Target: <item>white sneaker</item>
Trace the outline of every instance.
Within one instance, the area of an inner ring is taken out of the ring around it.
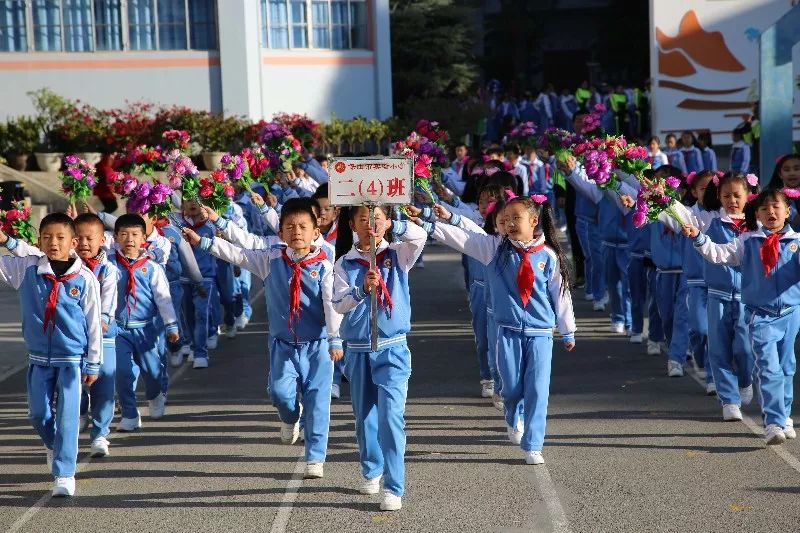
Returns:
[[[295,423],[289,424],[281,422],[281,427],[280,438],[282,443],[287,444],[295,444],[300,437],[300,420],[302,417],[303,408],[301,403],[298,419]]]
[[[244,330],[248,324],[249,323],[249,319],[243,314],[235,318],[235,326],[237,330]]]
[[[52,472],[53,456],[53,450],[46,448],[46,463],[48,470],[48,472]]]
[[[524,431],[524,423],[521,416],[517,422],[517,427],[515,428],[509,426],[507,429],[509,439],[513,444],[518,445],[522,442],[521,441]]]
[[[380,509],[383,511],[399,511],[402,507],[402,498],[388,491],[384,491],[383,499],[380,505]]]
[[[372,479],[363,479],[359,486],[358,490],[361,494],[368,495],[372,495],[380,493],[380,483],[383,476],[379,476]]]
[[[785,426],[783,430],[786,439],[795,439],[797,435],[793,425],[793,421],[791,418],[787,418]]]
[[[199,358],[193,359],[193,369],[204,369],[208,368],[209,364],[207,356],[206,358]]]
[[[331,389],[331,398],[335,399],[339,399],[341,395],[341,392],[340,385],[336,384],[332,384]]]
[[[740,397],[742,405],[748,405],[752,402],[753,398],[753,386],[752,384],[747,387],[739,389]]]
[[[706,385],[706,395],[710,396],[714,396],[717,394],[717,390],[715,384],[716,383],[711,382]]]
[[[613,333],[620,334],[625,334],[626,330],[625,329],[625,325],[622,323],[612,323],[610,327],[610,331]]]
[[[310,462],[306,464],[304,475],[304,479],[319,479],[323,478],[324,466],[323,468],[324,463],[318,462]]]
[[[177,352],[171,353],[170,358],[170,365],[174,368],[181,367],[184,361],[184,357],[183,352],[179,351]]]
[[[188,344],[184,344],[180,349],[180,353],[185,356],[188,357],[192,352],[191,346]]]
[[[89,417],[86,415],[81,415],[80,418],[79,432],[83,432],[84,431],[88,428],[89,424]]]
[[[149,409],[149,414],[151,419],[159,419],[163,417],[165,413],[166,403],[166,395],[162,392],[157,396],[153,399],[148,401]]]
[[[643,336],[640,332],[639,334],[633,334],[630,338],[630,342],[636,344],[642,344],[643,342]]]
[[[585,295],[585,301],[593,301],[594,299],[593,295],[588,293],[586,294]]]
[[[605,311],[605,307],[607,302],[607,299],[608,298],[604,297],[599,300],[594,301],[593,306],[593,310],[596,311]]]
[[[647,345],[647,355],[657,356],[661,354],[661,345],[657,342],[648,340]]]
[[[235,339],[237,332],[235,325],[229,326],[224,324],[220,326],[220,332],[224,334],[226,338],[231,339]]]
[[[138,413],[136,418],[121,418],[117,426],[117,431],[124,432],[131,432],[141,428],[142,426],[141,417]]]
[[[74,495],[75,491],[75,477],[56,477],[52,492],[52,496],[57,497],[70,497]]]
[[[218,345],[218,335],[215,334],[207,338],[207,349],[209,350],[213,350],[217,349]]]
[[[494,393],[494,380],[480,380],[481,388],[481,397],[486,398],[491,398]]]
[[[194,358],[194,353],[195,352],[191,351],[190,352],[186,359],[190,363],[194,363],[195,357]]]
[[[781,427],[775,424],[769,424],[765,429],[765,440],[767,445],[780,445],[786,442],[786,438],[785,433]]]
[[[502,397],[498,394],[494,393],[492,397],[492,402],[494,407],[498,410],[502,412],[504,409],[504,403]]]
[[[99,436],[93,440],[91,444],[90,455],[92,457],[105,457],[109,455],[109,442],[104,436]]]
[[[682,364],[675,361],[669,360],[667,367],[667,372],[669,377],[684,377],[684,369]]]
[[[742,421],[743,417],[741,411],[740,406],[733,404],[727,404],[722,406],[723,420],[726,421]]]
[[[526,453],[525,462],[530,465],[540,465],[545,463],[543,456],[541,451],[527,451]]]

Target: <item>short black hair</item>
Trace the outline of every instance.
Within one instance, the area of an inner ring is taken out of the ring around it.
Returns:
[[[141,215],[133,213],[127,213],[129,214],[124,214],[117,218],[114,228],[114,232],[115,234],[124,229],[133,228],[137,227],[141,228],[142,232],[146,234],[146,223]]]
[[[328,198],[329,190],[328,183],[320,184],[312,196],[312,198],[316,199],[323,198]]]
[[[509,143],[511,144],[506,144],[504,148],[505,153],[511,153],[518,156],[522,153],[521,152],[519,145],[515,143]]]
[[[42,233],[47,226],[54,225],[63,225],[69,227],[73,235],[76,233],[75,224],[72,218],[64,213],[52,213],[45,216],[41,221],[39,227],[39,233]]]
[[[102,231],[106,230],[104,224],[100,217],[95,214],[91,213],[84,213],[79,215],[74,219],[74,223],[76,227],[80,225],[98,225],[101,230]]]
[[[304,213],[309,215],[315,228],[318,227],[317,217],[314,211],[313,205],[316,201],[312,203],[311,199],[305,198],[291,198],[283,206],[281,212],[279,224],[281,229],[286,218],[291,215],[300,214]]]
[[[497,145],[491,145],[486,151],[486,155],[489,156],[503,156],[504,153],[501,147]]]

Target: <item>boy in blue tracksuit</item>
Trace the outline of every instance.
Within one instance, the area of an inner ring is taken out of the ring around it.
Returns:
[[[216,266],[215,286],[211,306],[211,317],[209,327],[209,337],[212,344],[217,338],[218,332],[225,334],[227,338],[234,338],[236,334],[235,315],[236,284],[235,282],[236,274],[240,269],[218,258]],[[241,209],[236,203],[231,203],[223,216],[246,231],[248,226]]]
[[[251,274],[247,269],[242,269],[234,281],[235,306],[234,304],[235,324],[237,330],[245,329],[252,315],[252,308],[250,302],[251,282]],[[256,235],[266,235],[266,230],[261,216],[260,205],[266,205],[260,196],[239,188],[234,199],[241,209],[246,222],[248,231]],[[261,200],[257,205],[256,200]]]
[[[44,217],[39,226],[39,247],[45,256],[30,255],[25,257],[4,256],[0,258],[0,280],[19,291],[22,316],[22,330],[29,356],[27,379],[29,418],[47,450],[47,462],[55,479],[53,496],[73,496],[75,491],[75,472],[77,463],[81,382],[90,387],[96,380],[102,361],[101,299],[98,281],[74,253],[77,242],[74,223],[68,215],[57,213]],[[5,234],[0,234],[2,245],[8,241]],[[55,413],[51,407],[57,393]]]
[[[184,318],[193,353],[193,369],[208,369],[209,361],[209,342],[210,301],[216,278],[216,258],[204,251],[193,247],[193,253],[203,279],[202,284],[194,283],[189,283],[188,278],[182,278],[183,286],[183,308]],[[181,207],[182,214],[173,214],[170,218],[171,223],[181,229],[188,227],[203,237],[214,237],[214,227],[205,217],[201,205],[195,200],[184,200]]]
[[[664,340],[664,335],[657,304],[656,291],[656,272],[651,253],[651,232],[654,225],[647,225],[641,228],[637,228],[631,223],[628,228],[630,243],[630,259],[628,271],[631,297],[632,331],[631,343],[643,343],[644,316],[647,311],[648,317],[647,350],[648,355],[661,355],[661,344]]]
[[[745,233],[726,244],[716,244],[692,225],[684,225],[684,234],[694,239],[696,249],[708,261],[716,265],[742,266],[742,296],[754,355],[765,430],[765,440],[768,445],[782,444],[787,439],[796,438],[791,412],[793,397],[793,381],[796,368],[794,345],[800,325],[800,235],[788,227],[789,205],[787,197],[780,191],[770,190],[761,193],[754,201],[756,217],[762,228]]]
[[[127,214],[119,217],[115,223],[115,238],[117,250],[111,259],[119,274],[116,319],[118,330],[116,341],[117,369],[116,382],[122,417],[118,426],[119,431],[133,431],[141,427],[141,420],[136,401],[136,384],[141,373],[144,378],[151,419],[159,419],[164,415],[168,382],[165,376],[167,369],[161,355],[160,326],[165,328],[168,343],[176,343],[179,339],[178,327],[172,303],[165,270],[148,256],[142,248],[145,241],[146,226],[142,217],[135,214]]]
[[[427,239],[426,231],[405,221],[391,221],[389,208],[375,208],[375,230],[370,227],[367,208],[351,208],[350,229],[357,234],[358,240],[350,251],[335,262],[334,308],[345,316],[341,326],[341,335],[346,345],[346,366],[356,424],[356,432],[364,481],[358,490],[365,495],[379,493],[381,476],[384,478],[384,496],[380,509],[389,511],[401,509],[405,485],[404,455],[405,451],[404,412],[411,367],[411,355],[406,342],[411,313],[408,274],[421,253]],[[370,295],[374,290],[378,303],[378,350],[371,351],[371,316]],[[370,235],[375,237],[377,256],[376,270],[369,270]],[[389,243],[383,237],[390,230],[393,242]]]
[[[281,219],[281,236],[286,245],[271,237],[273,246],[258,251],[241,248],[223,240],[200,236],[188,228],[183,231],[188,241],[219,258],[249,270],[264,281],[268,293],[267,310],[269,319],[270,387],[271,400],[277,409],[282,423],[281,438],[284,443],[294,443],[298,438],[301,413],[305,416],[305,478],[322,478],[327,446],[330,416],[330,391],[334,361],[342,358],[343,354],[338,332],[341,317],[334,310],[331,302],[333,287],[333,267],[324,249],[315,246],[313,242],[319,234],[315,216],[308,201],[292,200],[283,207]],[[302,401],[297,397],[298,382],[302,393]]]

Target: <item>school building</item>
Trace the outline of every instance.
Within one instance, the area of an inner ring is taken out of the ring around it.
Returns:
[[[143,100],[159,104],[174,104],[258,119],[271,117],[276,112],[302,112],[318,120],[329,120],[333,112],[342,119],[360,115],[370,118],[385,118],[392,115],[391,73],[388,0],[0,0],[0,118],[35,112],[25,92],[47,87],[59,94],[103,108],[120,107],[127,101]]]

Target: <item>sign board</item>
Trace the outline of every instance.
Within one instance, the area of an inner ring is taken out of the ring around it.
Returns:
[[[411,203],[413,191],[413,159],[404,157],[364,157],[360,158],[332,158],[329,167],[329,199],[332,205],[340,206],[347,205],[405,205]]]
[[[760,35],[797,4],[798,0],[741,0],[737,1],[703,0],[650,0],[651,68],[651,101],[653,116],[653,133],[662,139],[671,132],[711,130],[714,144],[727,145],[732,143],[731,132],[742,120],[743,115],[751,113],[752,103],[759,101]],[[794,139],[800,138],[800,88],[794,84]],[[794,47],[793,59],[795,73],[800,73],[800,47]]]

